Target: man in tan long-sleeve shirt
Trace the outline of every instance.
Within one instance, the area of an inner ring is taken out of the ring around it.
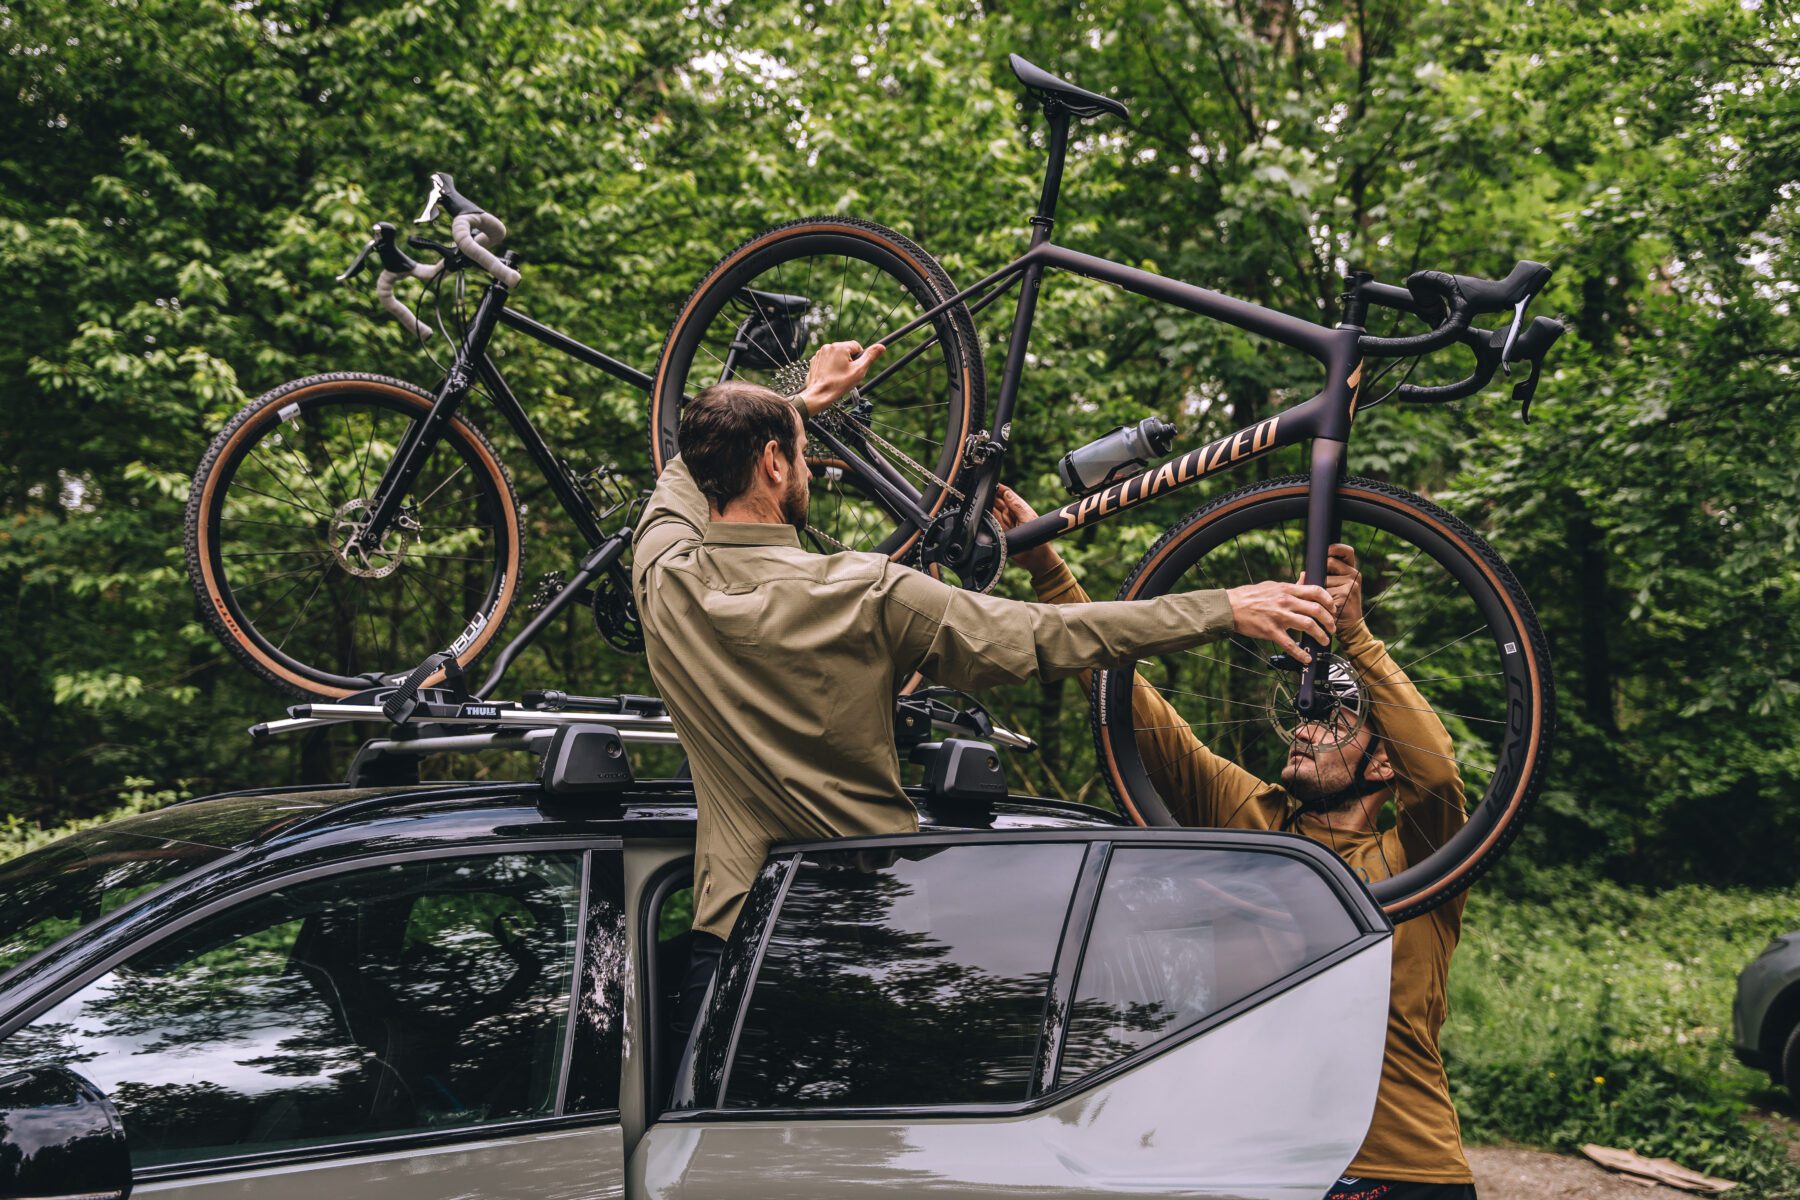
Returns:
[[[1165,802],[1182,825],[1296,830],[1331,848],[1367,882],[1388,878],[1442,845],[1465,822],[1464,793],[1453,746],[1434,709],[1363,621],[1360,577],[1352,547],[1332,546],[1327,582],[1337,617],[1338,650],[1368,684],[1368,698],[1380,714],[1378,729],[1367,725],[1341,746],[1324,724],[1301,725],[1280,782],[1268,782],[1211,751],[1156,688],[1144,682],[1133,690],[1133,718],[1144,766]],[[1327,1200],[1458,1200],[1475,1194],[1437,1040],[1446,1014],[1447,970],[1459,936],[1463,899],[1460,895],[1431,912],[1396,926],[1386,1049],[1374,1116],[1362,1147]],[[1019,555],[1042,603],[1085,605],[1089,598],[1052,545]],[[1017,495],[1002,487],[994,508],[1003,528],[1009,528],[1036,515]],[[1379,832],[1374,818],[1391,798],[1402,815],[1392,828]],[[1302,809],[1301,800],[1335,802],[1328,810]]]
[[[778,840],[911,832],[918,815],[902,790],[893,725],[896,690],[916,670],[939,683],[970,690],[1037,677],[1054,678],[1148,654],[1176,651],[1236,632],[1293,646],[1290,629],[1320,637],[1334,626],[1324,589],[1277,582],[1135,602],[1062,606],[1027,604],[962,591],[871,553],[816,554],[801,548],[795,526],[804,526],[809,479],[800,409],[815,415],[852,390],[881,350],[836,342],[814,357],[805,390],[792,402],[765,388],[737,381],[708,387],[683,409],[679,455],[665,470],[638,527],[632,574],[651,673],[689,757],[699,811],[694,886],[696,946],[727,935],[770,845]],[[687,991],[705,986],[691,974]]]

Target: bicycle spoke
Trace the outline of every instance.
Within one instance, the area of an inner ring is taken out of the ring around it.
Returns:
[[[1184,690],[1165,685],[1156,685],[1145,682],[1134,682],[1133,687],[1163,693],[1169,693],[1218,702],[1241,707],[1250,707],[1263,712],[1263,706],[1249,702]]]
[[[318,510],[303,501],[299,497],[265,461],[261,465],[264,473],[270,476],[287,493],[296,506],[323,519],[330,519],[329,514]],[[233,480],[232,487],[237,490],[248,491],[282,504],[286,503],[281,498]],[[260,450],[260,446],[250,452],[249,459],[255,459]]]
[[[282,650],[305,614],[309,609],[313,600],[324,585],[329,575],[329,571],[321,572],[319,580],[303,603],[281,638],[276,643],[276,650]]]
[[[458,475],[467,467],[467,463],[461,463],[429,493],[415,505],[414,512],[422,512],[434,497]]]

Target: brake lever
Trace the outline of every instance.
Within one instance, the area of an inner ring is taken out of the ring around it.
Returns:
[[[1521,420],[1526,423],[1530,422],[1529,412],[1541,373],[1542,361],[1534,358],[1531,362],[1531,369],[1528,377],[1514,385],[1511,395],[1513,401],[1519,403]]]
[[[378,248],[379,239],[372,237],[361,249],[346,269],[335,277],[336,281],[342,283],[349,280],[362,270],[370,254]]]
[[[429,223],[435,219],[437,208],[443,196],[442,184],[435,172],[431,177],[432,186],[421,214],[414,220],[414,224],[424,225]]]
[[[376,238],[374,243],[377,247],[382,264],[385,269],[399,275],[413,275],[421,265],[398,246],[398,230],[391,223],[381,222],[375,225]]]
[[[1505,338],[1500,357],[1500,368],[1509,378],[1511,375],[1511,354],[1522,324],[1524,313],[1533,296],[1528,295],[1515,304],[1513,320]]]
[[[1543,362],[1552,346],[1566,331],[1566,327],[1554,318],[1538,317],[1533,320],[1522,338],[1518,340],[1517,348],[1521,359],[1531,361],[1530,376],[1514,385],[1511,398],[1520,405],[1521,419],[1528,423],[1530,407],[1541,376]]]

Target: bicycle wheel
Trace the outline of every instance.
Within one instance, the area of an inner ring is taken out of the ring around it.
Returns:
[[[688,397],[728,377],[762,383],[788,395],[800,389],[811,354],[829,341],[869,342],[924,314],[956,291],[938,263],[904,236],[872,223],[840,218],[809,218],[777,227],[751,239],[720,260],[688,298],[666,337],[652,389],[649,448],[657,473],[676,454],[680,410]],[[985,410],[985,378],[974,327],[965,304],[951,306],[888,350],[854,400],[826,415],[830,427],[930,515],[939,514],[961,469],[964,436],[979,427]],[[816,435],[808,442],[813,491],[808,535],[820,551],[867,550],[898,558],[910,551],[922,532],[904,522],[857,482]]]
[[[1393,770],[1392,789],[1377,819],[1379,863],[1369,871],[1371,890],[1391,919],[1399,921],[1427,912],[1464,890],[1494,863],[1517,832],[1540,786],[1551,740],[1555,704],[1547,645],[1528,600],[1509,569],[1473,531],[1430,502],[1380,482],[1351,478],[1340,487],[1341,540],[1355,548],[1363,578],[1364,625],[1385,647],[1385,659],[1360,638],[1350,653],[1335,645],[1328,689],[1337,702],[1328,724],[1309,725],[1303,737],[1293,705],[1298,673],[1270,661],[1276,647],[1255,645],[1240,636],[1096,675],[1091,710],[1101,773],[1123,811],[1140,824],[1279,825],[1287,796],[1324,797],[1367,769],[1360,747],[1378,748]],[[1185,590],[1301,577],[1309,481],[1298,475],[1240,489],[1192,513],[1154,545],[1123,584],[1120,599],[1139,599]],[[1282,792],[1258,791],[1258,781],[1280,780]]]
[[[518,501],[506,472],[486,439],[460,415],[446,424],[394,526],[377,551],[362,555],[345,549],[404,433],[431,407],[431,396],[408,383],[375,375],[332,373],[286,383],[249,404],[218,435],[196,472],[186,511],[186,558],[202,616],[230,651],[259,676],[293,694],[338,698],[408,671],[431,653],[453,649],[464,666],[475,660],[499,632],[516,592],[523,543]]]

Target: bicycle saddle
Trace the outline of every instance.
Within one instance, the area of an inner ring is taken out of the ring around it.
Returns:
[[[1127,107],[1119,101],[1080,88],[1040,68],[1016,54],[1011,54],[1008,59],[1012,69],[1022,84],[1046,103],[1055,103],[1076,117],[1082,119],[1108,114],[1123,118],[1129,117]]]

